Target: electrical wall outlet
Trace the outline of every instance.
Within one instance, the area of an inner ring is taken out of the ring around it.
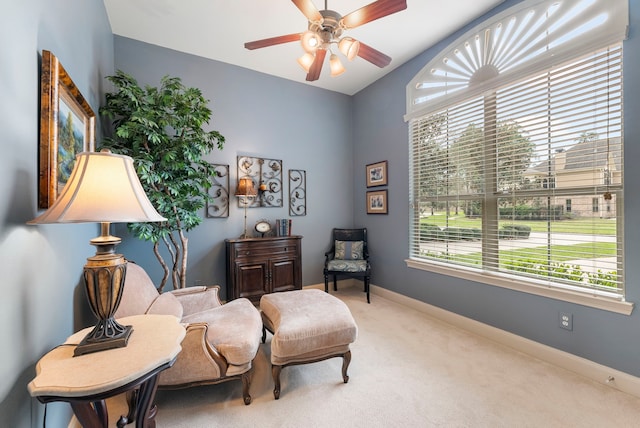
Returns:
[[[560,312],[559,315],[559,327],[571,331],[573,328],[573,315],[569,313],[564,312]]]

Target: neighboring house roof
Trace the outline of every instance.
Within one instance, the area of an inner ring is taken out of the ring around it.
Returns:
[[[550,168],[551,175],[561,171],[570,172],[573,170],[590,169],[603,169],[607,167],[607,157],[609,156],[612,170],[616,171],[621,171],[622,152],[621,141],[621,137],[613,137],[607,141],[606,139],[582,141],[572,146],[568,149],[564,151],[553,155],[551,164],[545,160],[528,169],[524,175],[532,175],[547,174]],[[557,165],[563,163],[558,161],[564,156],[564,165],[559,168],[560,171],[556,171]]]

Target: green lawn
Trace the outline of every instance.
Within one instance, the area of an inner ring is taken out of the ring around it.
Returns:
[[[616,271],[584,274],[581,267],[567,266],[566,261],[590,258],[610,257],[617,256],[616,242],[587,242],[570,245],[553,245],[549,248],[545,245],[520,249],[500,250],[498,259],[501,269],[513,270],[538,274],[540,266],[547,266],[549,275],[571,283],[576,281],[581,282],[588,274],[588,282],[595,285],[618,288]],[[500,221],[500,226],[507,225],[525,225],[530,227],[532,232],[546,232],[550,229],[553,233],[571,233],[591,235],[616,236],[616,219],[611,220],[596,218],[581,218],[547,222],[543,221]],[[435,224],[441,227],[475,228],[482,229],[481,219],[468,219],[463,214],[446,217],[445,213],[437,213],[432,216],[422,218],[421,223]],[[482,252],[466,254],[431,254],[438,258],[442,258],[468,266],[480,266],[482,262]]]
[[[584,244],[564,245],[555,245],[551,247],[552,255],[551,253],[552,261],[556,263],[562,263],[569,260],[584,259],[586,253],[598,254],[599,257],[607,257],[616,255],[616,243],[582,243]],[[512,250],[503,250],[499,251],[499,259],[501,264],[515,260],[527,260],[536,263],[547,264],[547,246],[529,248]],[[453,255],[449,255],[448,259],[453,260],[457,260],[469,264],[481,265],[481,252],[476,253]]]
[[[532,232],[546,232],[548,227],[551,227],[551,231],[557,233],[577,233],[603,235],[616,235],[616,219],[586,218],[579,218],[548,222],[544,221],[500,221],[501,226],[505,224],[526,225],[530,227]],[[422,218],[420,222],[435,224],[441,227],[449,226],[447,227],[481,228],[481,219],[477,218],[472,219],[466,218],[464,214],[455,215],[449,216],[448,222],[445,213],[437,213],[432,216]]]

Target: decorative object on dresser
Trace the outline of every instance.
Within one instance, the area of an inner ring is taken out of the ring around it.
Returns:
[[[39,197],[38,206],[42,209],[47,209],[52,205],[69,179],[74,165],[76,155],[81,152],[95,151],[95,114],[65,69],[55,56],[49,51],[43,49],[42,54],[41,87],[40,137],[39,148]]]
[[[256,232],[260,233],[262,238],[264,238],[266,234],[270,233],[272,230],[272,226],[270,222],[266,220],[262,219],[258,221],[257,221],[254,228]]]
[[[284,219],[276,219],[276,228],[275,233],[276,231],[276,236],[291,236],[292,224],[292,219],[282,218]]]
[[[88,259],[84,269],[84,278],[87,295],[92,310],[98,321],[95,327],[74,350],[77,355],[126,346],[132,327],[120,325],[114,317],[122,295],[127,267],[127,263],[123,255],[114,253],[116,246],[121,242],[120,238],[110,235],[109,230],[111,222],[156,222],[167,221],[155,209],[147,197],[137,177],[132,158],[104,151],[99,153],[94,152],[78,154],[71,176],[60,196],[48,210],[28,223],[32,224],[77,223],[95,222],[101,224],[101,236],[92,239],[90,243],[96,247],[96,254]]]
[[[257,305],[262,295],[276,292],[289,291],[302,288],[301,249],[301,236],[295,236],[242,239],[225,239],[226,249],[226,260],[227,300],[245,297]]]
[[[235,196],[239,198],[239,202],[244,208],[244,227],[242,235],[241,234],[240,239],[248,238],[247,231],[247,208],[251,203],[257,196],[258,192],[254,185],[253,181],[249,176],[240,178],[236,189]]]

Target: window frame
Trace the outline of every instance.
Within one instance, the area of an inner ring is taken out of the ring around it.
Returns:
[[[628,315],[633,311],[633,304],[624,301],[624,289],[621,294],[601,291],[591,294],[588,289],[555,284],[551,288],[546,281],[540,281],[530,278],[523,280],[521,276],[481,269],[474,269],[459,265],[410,257],[405,261],[408,267],[437,273],[524,292],[566,301]],[[473,88],[469,85],[464,96],[459,92],[446,95],[436,100],[424,102],[417,108],[417,101],[420,97],[421,83],[428,74],[424,71],[433,67],[434,59],[411,81],[407,88],[407,114],[404,119],[409,123],[409,134],[410,154],[413,150],[413,132],[411,123],[413,119],[426,117],[431,112],[446,109],[450,106],[460,104],[475,97],[483,97],[505,85],[515,81],[525,79],[530,75],[547,71],[539,65],[532,67],[532,73],[524,74],[521,69],[511,75],[493,77]],[[497,20],[504,19],[512,14],[523,14],[526,8],[531,7],[545,8],[550,6],[551,2],[545,1],[529,1],[496,16],[490,24],[482,24],[460,38],[441,53],[435,60],[441,61],[451,51],[475,34],[495,24]],[[554,58],[555,65],[559,61],[570,62],[587,53],[584,49],[596,50],[592,39],[586,48],[563,50],[561,55]],[[418,195],[411,195],[412,205],[410,212],[410,226],[416,225],[417,207]],[[498,192],[485,189],[483,196],[490,207],[498,197]],[[618,240],[622,239],[623,214],[618,214]],[[418,179],[410,172],[410,183],[411,192],[417,192],[414,181]],[[615,201],[620,204],[616,209],[616,213],[622,213],[622,191]],[[483,212],[483,221],[497,221],[497,215],[493,216]],[[416,233],[410,229],[410,249],[415,246]],[[611,29],[607,27],[607,37],[600,40],[604,43],[611,44]],[[579,4],[582,0],[562,0],[569,5]],[[555,181],[547,183],[546,189],[556,189]],[[617,10],[623,2],[617,0],[611,8]],[[546,67],[550,67],[546,56],[541,62]],[[614,15],[619,19],[628,20],[628,16]],[[414,169],[414,160],[410,159],[410,171]],[[618,44],[622,39],[618,33],[617,38]],[[487,237],[484,230],[482,236]]]

